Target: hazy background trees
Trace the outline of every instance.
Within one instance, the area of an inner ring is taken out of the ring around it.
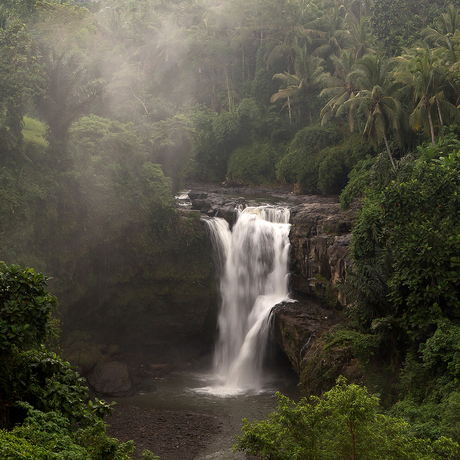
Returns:
[[[352,346],[363,366],[377,364],[401,385],[388,387],[383,401],[401,400],[394,410],[415,422],[417,432],[435,439],[441,435],[438,426],[458,439],[458,390],[458,288],[458,174],[460,79],[460,2],[392,0],[366,1],[293,0],[217,1],[113,0],[75,3],[1,0],[0,11],[0,260],[31,266],[52,276],[52,290],[61,294],[64,327],[88,326],[92,333],[120,331],[124,324],[134,324],[138,315],[159,316],[168,294],[168,305],[179,309],[186,295],[200,305],[202,285],[212,274],[205,259],[206,241],[193,216],[181,220],[175,210],[173,195],[185,182],[198,180],[257,185],[292,185],[301,193],[340,194],[343,207],[351,206],[355,197],[365,197],[354,232],[355,271],[347,280],[350,328],[334,338]],[[158,287],[158,279],[164,284],[183,281],[184,291]],[[181,256],[180,268],[169,262],[172,254]]]

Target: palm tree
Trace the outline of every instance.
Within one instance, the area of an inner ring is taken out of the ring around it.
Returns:
[[[316,56],[309,55],[306,47],[302,48],[298,46],[294,45],[294,50],[296,57],[294,65],[295,73],[293,74],[286,72],[273,75],[273,79],[281,80],[284,84],[277,93],[273,94],[271,98],[271,102],[286,99],[286,101],[282,108],[288,107],[290,123],[292,122],[292,105],[296,103],[302,96],[310,92],[315,84],[318,74],[322,72],[324,63],[323,59]],[[306,107],[309,115],[310,121],[312,120],[312,116],[310,112],[310,108],[307,103]]]
[[[350,45],[354,51],[356,58],[362,58],[365,54],[374,54],[373,41],[370,31],[370,17],[362,17],[359,19],[349,10],[344,19],[344,25],[350,33],[349,41]]]
[[[393,168],[397,169],[389,146],[388,133],[392,132],[400,145],[401,141],[399,124],[402,113],[402,109],[399,99],[399,85],[393,81],[391,71],[394,61],[381,56],[367,55],[355,63],[353,72],[349,76],[355,80],[359,90],[356,96],[342,104],[337,112],[337,115],[348,110],[352,106],[358,105],[363,107],[367,120],[363,132],[363,137],[369,139],[373,145],[378,146],[383,141]]]
[[[330,14],[326,14],[306,25],[314,31],[322,32],[322,36],[316,40],[316,44],[314,54],[322,57],[326,59],[330,56],[333,55],[339,56],[342,50],[348,47],[348,43],[350,38],[350,31],[344,28],[344,18],[346,14],[346,9],[343,5],[339,6],[335,5]]]
[[[8,17],[8,11],[5,5],[0,5],[0,29],[5,29],[7,25]]]
[[[357,114],[358,104],[350,102],[354,101],[359,89],[354,78],[352,78],[352,69],[355,62],[355,53],[351,50],[343,50],[340,57],[330,56],[335,69],[334,73],[324,72],[317,78],[317,82],[324,88],[319,95],[323,96],[327,96],[331,97],[320,113],[322,125],[326,124],[332,117],[336,115],[340,108],[345,102],[350,101],[347,105],[346,115],[350,126],[350,131],[354,130],[355,119],[358,123],[358,128],[360,133],[362,133],[360,120]]]
[[[300,91],[301,87],[301,79],[295,75],[292,75],[287,72],[282,73],[273,75],[273,79],[281,80],[283,86],[279,89],[277,93],[273,94],[270,99],[271,103],[286,99],[286,102],[283,104],[282,109],[288,106],[289,121],[291,125],[292,121],[292,100],[296,98]]]
[[[96,99],[102,95],[104,83],[100,80],[89,80],[86,74],[86,69],[82,57],[76,53],[58,55],[53,51],[44,53],[48,83],[46,90],[37,99],[37,108],[41,117],[45,120],[48,125],[51,144],[57,145],[65,143],[70,125],[87,110]]]
[[[399,70],[395,74],[395,78],[403,83],[413,91],[414,108],[409,118],[409,124],[416,132],[425,124],[424,121],[427,120],[432,143],[436,145],[435,136],[435,128],[432,113],[434,108],[437,114],[441,135],[443,136],[442,128],[444,123],[443,112],[453,119],[457,118],[458,114],[458,109],[444,98],[443,85],[445,82],[446,69],[443,68],[440,60],[433,51],[426,45],[408,51],[398,59],[400,66]]]
[[[436,45],[440,47],[444,50],[444,58],[451,66],[458,61],[458,40],[453,39],[455,32],[460,29],[460,10],[452,5],[448,5],[445,13],[441,14],[437,20],[434,28],[427,28],[422,31],[422,33],[428,43]]]

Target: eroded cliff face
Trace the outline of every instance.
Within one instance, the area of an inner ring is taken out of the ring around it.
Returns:
[[[345,272],[351,265],[348,248],[351,240],[351,230],[353,223],[354,211],[344,212],[340,211],[340,205],[337,198],[326,198],[311,196],[306,196],[301,204],[294,206],[291,210],[291,221],[292,225],[290,239],[292,247],[291,254],[291,284],[294,291],[316,297],[329,303],[333,303],[334,299],[330,298],[333,294],[333,287],[344,278]],[[343,305],[347,302],[339,294],[338,302]]]
[[[275,340],[288,358],[295,372],[299,375],[301,392],[305,395],[318,394],[331,388],[339,376],[343,375],[351,382],[362,382],[363,375],[350,350],[330,343],[327,336],[333,327],[339,327],[344,318],[341,311],[321,304],[315,298],[308,296],[301,296],[294,302],[288,302],[277,305],[274,309],[273,335]]]
[[[339,375],[343,375],[351,381],[362,381],[362,373],[349,350],[336,345],[331,345],[328,336],[330,329],[345,320],[343,310],[346,305],[346,299],[337,288],[337,284],[344,278],[346,270],[351,268],[352,264],[349,254],[349,245],[351,241],[351,231],[356,210],[342,212],[337,198],[328,198],[307,196],[291,209],[291,286],[296,302],[275,306],[274,337],[289,359],[294,369],[300,377],[300,386],[303,394],[317,394],[331,387]]]

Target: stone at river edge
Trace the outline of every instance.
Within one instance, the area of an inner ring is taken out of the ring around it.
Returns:
[[[98,364],[93,372],[87,377],[90,384],[96,392],[98,394],[106,396],[118,397],[131,396],[134,392],[131,378],[128,366],[126,364],[119,362],[111,362],[107,363],[102,363]]]
[[[211,217],[221,217],[230,222],[228,223],[233,225],[235,208],[245,202],[245,198],[232,198],[214,193],[210,193],[202,191],[190,191],[188,194],[192,204],[192,209],[200,211],[201,214],[205,214]]]

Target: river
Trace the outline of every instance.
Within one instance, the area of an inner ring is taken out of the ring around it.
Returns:
[[[117,398],[113,399],[119,404],[127,404],[149,410],[164,410],[199,413],[213,416],[222,421],[222,431],[211,437],[206,448],[194,458],[198,460],[228,459],[237,460],[246,458],[243,453],[232,453],[232,447],[237,435],[241,434],[242,419],[246,418],[251,421],[265,419],[276,407],[277,403],[275,394],[277,390],[295,400],[299,398],[297,386],[297,377],[286,365],[278,366],[277,369],[264,372],[262,388],[259,392],[235,395],[220,396],[208,390],[216,383],[211,373],[199,372],[173,372],[163,378],[156,380],[156,391],[127,398]]]

